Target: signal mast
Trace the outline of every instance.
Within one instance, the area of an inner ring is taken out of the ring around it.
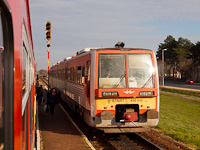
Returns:
[[[51,34],[51,23],[52,22],[48,21],[46,23],[46,39],[48,42],[47,46],[48,48],[48,75],[49,73],[49,50],[50,46]]]
[[[48,49],[48,90],[49,88],[49,63],[50,49],[49,51],[51,44],[50,46],[51,34],[51,23],[52,22],[48,21],[44,24],[46,24],[46,40],[48,41],[47,45]]]

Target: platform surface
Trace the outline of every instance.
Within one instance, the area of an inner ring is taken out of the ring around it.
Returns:
[[[53,117],[48,113],[44,112],[44,109],[43,102],[38,108],[39,123],[40,137],[40,144],[41,150],[87,150],[91,149],[87,144],[84,139],[78,131],[66,116],[62,109],[61,109],[59,105],[56,105],[55,109],[55,113]]]

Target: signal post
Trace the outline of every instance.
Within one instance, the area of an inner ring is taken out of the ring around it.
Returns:
[[[48,41],[47,45],[48,49],[48,90],[49,88],[49,63],[50,53],[50,49],[49,51],[50,47],[51,33],[51,23],[52,22],[48,21],[46,23],[46,40]]]

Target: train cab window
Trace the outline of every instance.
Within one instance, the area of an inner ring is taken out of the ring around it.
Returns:
[[[126,88],[126,76],[125,59],[125,55],[123,54],[100,54],[99,57],[98,69],[99,83],[99,88]]]
[[[27,56],[28,54],[26,49],[24,45],[23,47],[23,56],[22,69],[22,73],[23,71],[22,76],[22,87],[23,95],[24,95],[27,89]]]
[[[150,54],[128,54],[127,57],[127,62],[128,80],[128,87],[131,88],[153,88],[154,86],[154,74],[155,70],[152,63],[152,59]]]
[[[2,149],[4,144],[3,137],[3,133],[4,129],[2,128],[4,128],[3,124],[4,124],[4,98],[3,94],[4,86],[4,51],[3,36],[2,22],[1,15],[1,8],[0,11],[0,150],[2,146]]]

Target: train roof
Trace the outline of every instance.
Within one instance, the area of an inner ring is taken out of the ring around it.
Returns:
[[[117,47],[109,48],[98,47],[94,48],[85,48],[75,53],[77,54],[71,57],[67,57],[62,60],[64,61],[59,61],[51,67],[58,65],[56,64],[60,64],[66,61],[68,61],[72,59],[77,56],[81,56],[81,55],[89,53],[94,50],[98,51],[101,50],[114,50],[127,51],[136,50],[140,50],[153,51],[149,49],[139,48],[115,48]]]
[[[113,48],[104,48],[100,47],[98,48],[85,48],[78,52],[77,51],[77,55],[84,54],[82,53],[87,53],[93,50],[97,50],[95,51],[102,50],[118,50],[123,51],[138,50],[142,50],[153,51],[149,49],[139,48],[115,48],[117,47]]]

